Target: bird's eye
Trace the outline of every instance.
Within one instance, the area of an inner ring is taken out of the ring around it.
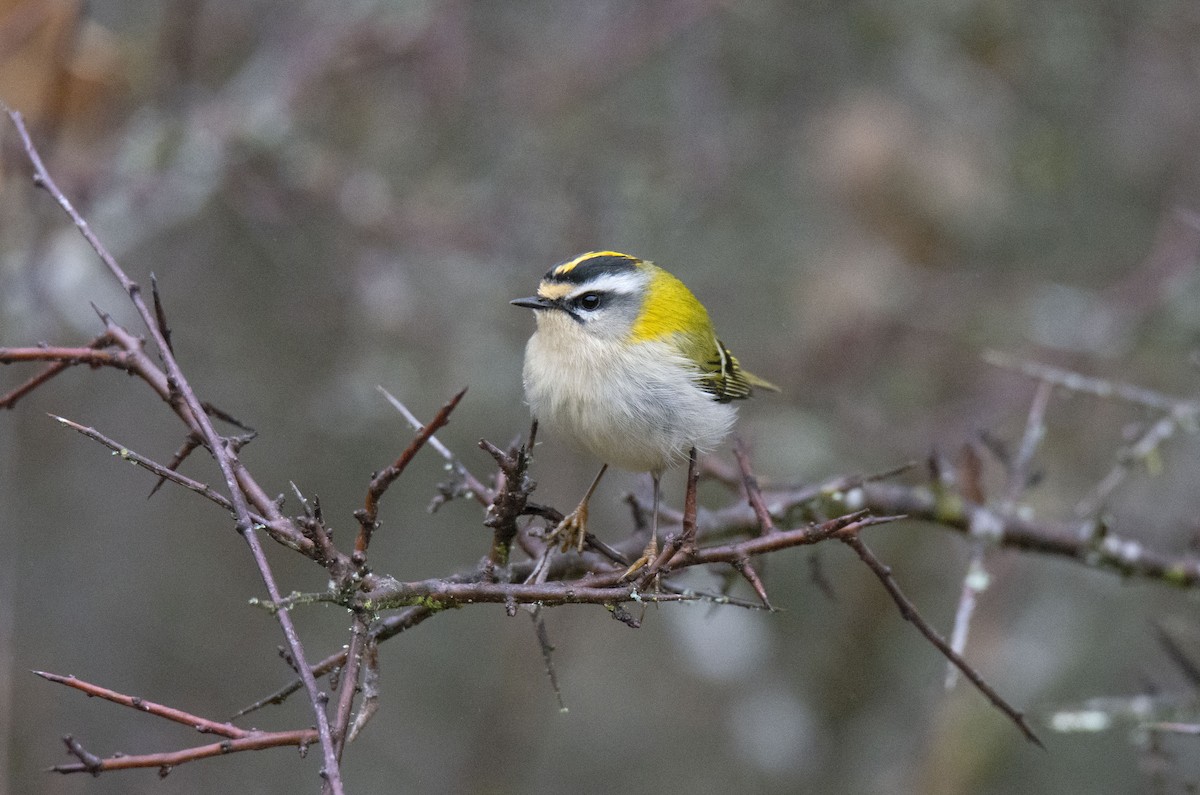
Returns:
[[[595,292],[590,292],[584,294],[577,299],[577,303],[579,307],[585,310],[595,310],[602,304],[602,298],[600,294]]]

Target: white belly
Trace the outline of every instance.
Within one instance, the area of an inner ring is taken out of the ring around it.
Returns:
[[[543,334],[535,333],[528,342],[524,371],[525,394],[535,417],[553,434],[574,441],[606,463],[626,470],[659,472],[686,459],[692,446],[703,452],[713,450],[730,431],[736,415],[733,405],[717,401],[695,383],[693,372],[669,344],[661,341],[630,344],[601,339],[573,340],[569,353],[550,343]]]

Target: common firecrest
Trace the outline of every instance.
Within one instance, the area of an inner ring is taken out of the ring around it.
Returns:
[[[687,460],[693,449],[703,453],[714,449],[731,430],[736,414],[732,401],[751,397],[755,388],[777,390],[776,386],[746,371],[718,338],[705,308],[681,281],[653,263],[613,251],[588,252],[554,267],[543,277],[535,296],[513,300],[511,304],[535,310],[536,328],[526,347],[523,375],[525,394],[534,416],[552,432],[580,444],[604,463],[580,504],[551,533],[548,540],[582,551],[586,533],[587,503],[608,466],[650,474],[653,481],[652,539],[642,560],[656,552],[660,476],[667,468]]]

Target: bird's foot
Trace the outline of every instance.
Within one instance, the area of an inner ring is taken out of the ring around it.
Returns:
[[[620,579],[623,581],[629,580],[633,575],[650,564],[657,559],[659,552],[656,534],[654,534],[643,551],[642,555],[629,566]]]
[[[563,552],[573,549],[578,552],[582,552],[586,541],[588,509],[585,501],[560,521],[545,537],[548,549],[557,544]]]

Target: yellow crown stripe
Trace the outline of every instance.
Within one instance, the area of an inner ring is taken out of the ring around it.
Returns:
[[[581,264],[591,259],[599,257],[615,257],[627,259],[631,261],[637,261],[636,258],[626,254],[614,251],[607,250],[605,251],[596,251],[584,253],[577,257],[556,267],[553,271],[555,275],[562,275],[568,273]]]

